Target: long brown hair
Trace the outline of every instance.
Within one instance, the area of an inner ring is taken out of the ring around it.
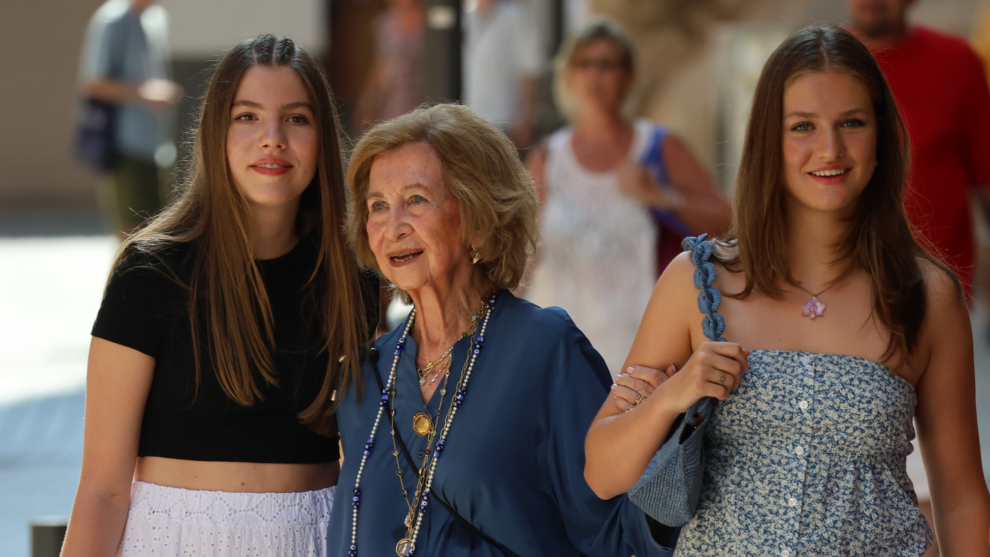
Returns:
[[[300,242],[311,242],[317,252],[316,263],[306,282],[307,305],[322,333],[323,349],[329,353],[329,363],[323,384],[313,403],[299,414],[300,419],[316,432],[330,435],[335,429],[331,393],[337,383],[338,359],[345,357],[345,371],[357,374],[357,348],[366,336],[365,316],[358,267],[341,231],[346,217],[346,193],[338,118],[327,79],[311,56],[288,39],[265,34],[232,48],[216,66],[201,105],[192,151],[178,198],[138,232],[126,240],[118,252],[114,266],[136,251],[160,257],[162,250],[178,243],[194,243],[191,277],[186,285],[190,293],[188,305],[198,388],[200,377],[201,334],[205,336],[213,370],[227,397],[247,407],[264,398],[254,376],[255,371],[270,385],[279,385],[273,355],[275,348],[272,311],[258,265],[254,261],[248,229],[248,205],[232,182],[226,155],[226,141],[232,104],[242,76],[252,67],[290,67],[298,74],[312,102],[318,137],[318,162],[315,177],[302,195],[296,222]],[[344,372],[341,387],[346,388],[348,372]]]
[[[783,296],[782,284],[798,285],[792,276],[786,254],[787,243],[782,166],[783,97],[786,86],[799,76],[822,71],[843,72],[861,81],[870,92],[877,123],[877,167],[863,192],[849,233],[836,246],[837,261],[849,261],[845,269],[832,285],[861,268],[870,274],[873,294],[873,314],[891,334],[883,359],[909,355],[915,348],[926,311],[926,291],[919,260],[930,261],[952,277],[961,296],[961,285],[948,267],[919,244],[919,237],[908,220],[903,204],[909,163],[909,141],[904,124],[882,72],[868,49],[849,32],[835,26],[810,26],[786,39],[767,60],[757,84],[734,194],[733,227],[721,245],[736,247],[735,251],[721,250],[723,263],[732,270],[741,270],[745,276],[745,288],[731,297],[744,298],[754,290],[777,300]]]

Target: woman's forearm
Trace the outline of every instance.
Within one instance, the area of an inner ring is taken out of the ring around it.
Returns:
[[[129,490],[120,492],[105,493],[88,490],[81,484],[75,499],[62,550],[61,557],[111,557],[116,555],[126,522],[130,500]]]
[[[598,417],[590,428],[586,440],[585,480],[600,499],[608,499],[627,492],[641,476],[650,460],[662,444],[679,413],[668,410],[661,397],[651,396],[628,412]]]
[[[107,103],[118,104],[140,100],[139,86],[135,84],[113,79],[96,79],[83,83],[81,87],[83,94],[94,99]]]
[[[956,498],[946,509],[936,503],[933,508],[937,527],[937,534],[940,555],[944,557],[990,557],[990,548],[987,544],[987,529],[990,524],[990,501],[988,501],[984,491],[979,497],[968,497],[964,495]]]

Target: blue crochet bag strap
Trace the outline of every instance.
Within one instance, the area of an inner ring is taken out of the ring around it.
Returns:
[[[721,303],[721,293],[712,286],[716,275],[716,268],[709,260],[712,254],[712,246],[705,233],[696,237],[688,237],[683,240],[682,247],[686,250],[691,251],[691,259],[696,268],[693,277],[695,287],[699,289],[698,306],[701,313],[705,315],[702,322],[703,332],[710,341],[723,342],[727,341],[722,336],[726,325],[723,316],[717,311]]]
[[[716,268],[709,260],[712,254],[712,246],[711,241],[707,240],[707,234],[702,234],[696,237],[688,237],[683,240],[682,247],[686,250],[691,251],[691,259],[696,268],[693,277],[695,287],[700,290],[698,297],[698,306],[700,311],[704,316],[702,323],[703,332],[710,341],[717,342],[725,342],[723,335],[726,325],[724,318],[718,311],[721,303],[721,294],[713,285],[716,274]],[[700,415],[707,414],[711,407],[711,399],[705,398],[698,401],[689,413]]]

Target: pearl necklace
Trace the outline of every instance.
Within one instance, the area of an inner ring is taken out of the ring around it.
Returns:
[[[477,358],[481,352],[488,323],[495,305],[496,293],[488,300],[486,314],[479,333],[475,338],[466,373],[459,383],[457,393],[452,401],[444,427],[438,440],[433,454],[413,529],[411,538],[403,538],[396,547],[397,556],[410,557],[415,553],[415,544],[423,519],[428,508],[429,496],[437,465],[445,446],[445,441],[457,411],[463,405],[467,392],[467,385]],[[365,466],[374,446],[374,439],[384,411],[389,404],[390,394],[396,378],[398,364],[410,330],[415,319],[416,308],[413,308],[406,326],[396,346],[393,362],[390,373],[379,402],[379,409],[369,437],[366,442],[365,449],[358,470],[352,495],[352,535],[348,555],[352,557],[357,557],[357,540],[358,510],[360,506],[360,484]]]

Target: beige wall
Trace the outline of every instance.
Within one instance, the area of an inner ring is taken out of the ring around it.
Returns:
[[[291,37],[296,43],[316,52],[322,52],[327,45],[326,20],[327,0],[158,0],[170,15],[172,53],[177,59],[204,56],[215,57],[237,42],[267,32]]]
[[[75,86],[80,46],[89,17],[100,4],[100,0],[3,0],[0,4],[0,128],[0,209],[47,206],[95,206],[94,180],[72,157],[71,138],[76,100]]]

